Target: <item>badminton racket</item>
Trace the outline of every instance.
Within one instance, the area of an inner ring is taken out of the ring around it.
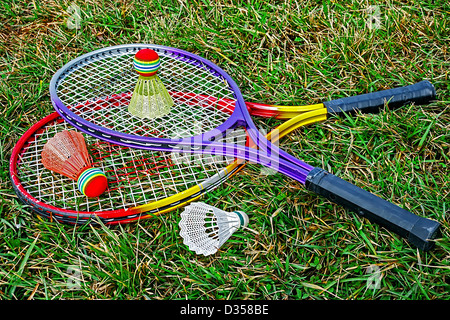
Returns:
[[[320,168],[315,167],[281,150],[265,138],[254,125],[239,88],[231,77],[224,71],[213,63],[199,56],[179,49],[161,46],[140,44],[138,45],[124,45],[101,49],[84,55],[68,63],[55,74],[50,84],[50,95],[55,109],[66,121],[85,133],[102,140],[128,147],[148,150],[203,154],[238,158],[242,160],[251,161],[275,170],[304,184],[306,188],[369,219],[407,239],[412,244],[423,250],[428,250],[433,246],[440,224],[435,221],[420,217],[347,182]],[[231,100],[235,107],[231,114],[222,110],[219,103],[215,103],[213,108],[208,104],[190,103],[174,98],[175,104],[169,114],[158,119],[144,120],[127,113],[126,109],[133,84],[137,81],[132,69],[132,60],[137,51],[148,47],[158,52],[162,64],[160,77],[169,92],[187,92],[214,97],[219,101]],[[221,140],[224,136],[231,135],[238,128],[243,128],[257,148],[253,148],[234,143],[228,143]],[[114,103],[105,103],[105,97],[114,99]]]

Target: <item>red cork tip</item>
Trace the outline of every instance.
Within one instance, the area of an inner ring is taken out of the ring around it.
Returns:
[[[135,56],[136,59],[142,61],[156,61],[159,57],[159,56],[154,50],[146,48],[147,49],[142,49],[137,52]]]

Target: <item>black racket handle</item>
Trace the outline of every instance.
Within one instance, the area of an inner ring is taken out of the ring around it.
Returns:
[[[420,217],[352,184],[339,178],[320,168],[314,168],[307,177],[306,184],[307,189],[325,197],[335,203],[341,205],[380,225],[408,240],[412,244],[423,251],[427,251],[433,248],[435,239],[438,235],[440,224],[436,221]]]
[[[389,107],[393,109],[401,107],[406,104],[413,103],[420,105],[426,104],[435,99],[436,95],[434,86],[429,81],[425,80],[415,84],[402,87],[374,92],[355,96],[347,97],[329,101],[323,103],[326,107],[329,114],[354,113],[357,109],[363,113],[377,113],[384,105],[386,101]]]

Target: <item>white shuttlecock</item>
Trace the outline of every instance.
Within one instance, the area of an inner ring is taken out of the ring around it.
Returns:
[[[228,212],[219,209],[204,203],[199,202],[195,202],[187,206],[181,214],[181,221],[178,223],[181,229],[180,236],[184,239],[183,243],[189,247],[189,249],[197,253],[206,256],[216,253],[221,246],[228,240],[235,231],[242,227],[247,227],[249,220],[248,215],[242,211]]]

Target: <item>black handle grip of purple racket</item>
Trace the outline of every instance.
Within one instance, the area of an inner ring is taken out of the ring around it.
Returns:
[[[314,168],[309,174],[306,181],[306,188],[311,191],[323,196],[334,203],[341,205],[353,211],[375,223],[380,225],[408,240],[411,244],[424,251],[432,249],[435,243],[433,240],[438,236],[440,224],[436,221],[418,216],[350,183],[320,168]]]
[[[376,113],[387,103],[390,108],[393,109],[401,107],[406,104],[413,103],[420,105],[426,104],[435,99],[436,95],[434,86],[428,80],[424,80],[415,84],[397,88],[379,91],[355,96],[347,97],[329,101],[323,103],[326,107],[329,114],[354,113],[357,109],[363,113]]]

